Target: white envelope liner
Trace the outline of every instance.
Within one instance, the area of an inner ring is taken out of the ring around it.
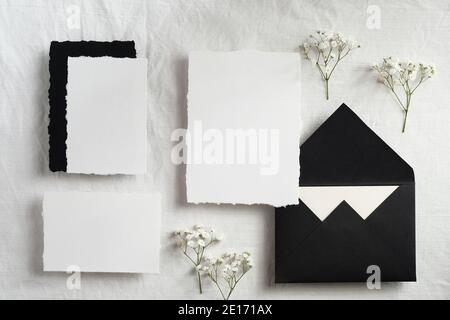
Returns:
[[[44,232],[44,271],[65,271],[74,268],[84,272],[116,272],[139,273],[159,273],[160,232],[161,220],[161,200],[159,194],[136,194],[77,192],[47,192],[44,197],[43,208]]]
[[[299,187],[299,197],[308,208],[322,221],[326,219],[343,201],[347,202],[364,220],[389,197],[399,186],[328,186],[326,187]]]

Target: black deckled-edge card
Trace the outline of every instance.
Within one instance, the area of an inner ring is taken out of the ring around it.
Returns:
[[[108,56],[118,58],[136,58],[136,51],[134,41],[115,41],[109,42],[87,41],[80,41],[76,42],[66,41],[63,42],[53,41],[50,47],[50,59],[49,64],[50,78],[49,101],[50,106],[48,131],[49,135],[49,167],[52,172],[63,171],[67,170],[66,146],[67,132],[66,107],[67,107],[66,100],[67,91],[66,89],[68,73],[67,66],[68,57],[79,57],[83,56],[90,57],[97,57]]]

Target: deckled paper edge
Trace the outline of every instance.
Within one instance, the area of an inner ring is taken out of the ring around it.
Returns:
[[[189,165],[186,164],[185,184],[186,186],[186,195],[187,203],[197,205],[207,204],[224,205],[231,205],[236,206],[243,205],[247,206],[258,205],[267,205],[275,207],[286,207],[292,205],[299,205],[299,200],[298,196],[292,203],[246,202],[238,202],[240,203],[227,202],[197,201],[189,200],[189,187],[188,183],[189,169]],[[302,61],[300,55],[298,61],[299,65],[298,70],[299,88],[299,97],[300,97],[298,114],[299,120],[297,139],[298,143],[297,151],[298,167],[299,168],[297,178],[299,182],[301,173],[300,154],[301,131],[302,127],[301,122],[301,106],[302,108],[301,99],[302,94],[301,85],[301,75]],[[186,96],[187,98],[187,129],[189,132],[189,114],[190,80],[191,58],[191,54],[199,53],[204,52],[210,52],[206,50],[199,50],[195,51],[190,51],[188,59],[188,92]],[[211,52],[223,53],[237,53],[244,52],[267,53],[290,53],[295,54],[295,52],[285,52],[269,51],[247,50],[235,50],[233,51],[213,51]],[[297,190],[298,186],[294,189]]]
[[[82,172],[68,171],[68,159],[66,162],[66,173],[71,174],[79,175],[100,176],[122,176],[145,175],[148,170],[148,147],[146,142],[145,144],[145,157],[146,155],[145,163],[145,167],[143,172]],[[94,59],[99,58],[122,59],[126,59],[141,60],[145,61],[146,69],[146,88],[148,87],[148,58],[140,58],[104,56],[93,57],[91,56],[82,55],[74,57],[71,56],[67,57],[67,79],[69,76],[69,72],[68,67],[70,58],[74,59],[79,58],[89,58]],[[67,81],[66,86],[66,107],[65,111],[66,121],[66,151],[67,149],[67,142],[70,138],[67,133],[67,126],[69,125],[67,119],[67,110],[69,102],[67,97],[69,90],[69,85]],[[148,119],[148,114],[147,110],[148,102],[148,93],[146,89],[145,93],[146,102],[145,109],[145,118]],[[147,141],[148,124],[146,119],[145,124],[145,136]]]
[[[162,195],[158,192],[149,192],[145,193],[138,193],[144,195],[148,195],[157,198],[157,201],[159,210],[159,214],[157,218],[160,228],[160,236],[158,240],[159,260],[157,271],[148,271],[144,272],[140,271],[138,272],[122,271],[118,271],[110,272],[99,270],[97,271],[93,270],[85,271],[81,270],[80,272],[85,273],[92,273],[115,274],[125,274],[138,275],[142,274],[153,275],[160,274],[161,270],[161,252],[162,246],[161,242],[162,218],[163,211],[162,204]],[[46,268],[45,261],[46,252],[45,251],[45,226],[46,222],[45,215],[45,209],[47,197],[47,194],[54,193],[58,192],[50,191],[52,192],[45,192],[42,203],[42,209],[41,214],[43,222],[43,249],[42,256],[43,268],[43,272],[68,272],[68,270],[63,270]],[[91,191],[61,191],[64,192],[88,193]],[[134,194],[129,192],[124,192],[124,194]],[[101,192],[104,193],[118,193],[116,192]]]
[[[137,55],[134,41],[123,41],[116,40],[112,41],[52,41],[50,46],[49,57],[49,87],[48,91],[49,111],[48,115],[49,123],[47,128],[49,137],[48,136],[49,150],[49,161],[48,165],[51,172],[67,172],[67,161],[66,154],[67,146],[64,141],[65,165],[53,167],[52,154],[56,151],[52,147],[53,143],[51,143],[56,125],[56,124],[64,119],[65,123],[64,127],[67,128],[67,121],[66,117],[67,107],[67,103],[66,99],[67,95],[68,57],[79,57],[83,56],[88,57],[104,57],[106,56],[120,58],[126,57],[127,58],[136,58]],[[130,45],[130,48],[118,48],[126,51],[132,49],[125,54],[112,54],[99,56],[81,55],[70,55],[65,51],[63,57],[65,59],[66,75],[65,91],[66,93],[64,97],[64,109],[62,112],[64,116],[60,115],[56,118],[55,113],[58,115],[58,108],[53,101],[56,96],[57,98],[57,88],[54,88],[55,83],[51,81],[52,71],[56,59],[60,53],[58,49],[62,46],[70,45],[68,44],[77,44],[82,47],[85,47],[93,45],[104,45],[113,46],[117,44],[126,45]],[[65,130],[65,142],[67,138],[67,130]]]

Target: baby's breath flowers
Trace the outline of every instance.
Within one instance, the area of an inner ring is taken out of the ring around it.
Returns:
[[[340,33],[329,31],[318,31],[314,34],[310,35],[309,39],[300,47],[304,52],[306,59],[311,60],[312,64],[317,67],[325,83],[326,97],[327,101],[329,98],[329,81],[339,62],[341,61],[353,50],[361,46],[351,37],[347,37]]]
[[[206,248],[215,243],[222,240],[222,236],[217,234],[213,229],[207,229],[200,225],[196,225],[191,229],[179,230],[175,232],[176,239],[178,248],[179,246],[183,252],[183,253],[194,266],[197,276],[198,283],[200,294],[203,292],[202,287],[200,271],[199,272],[198,267],[203,260]]]
[[[178,247],[183,251],[183,253],[193,265],[197,276],[200,294],[204,291],[202,289],[201,274],[206,275],[217,287],[223,299],[228,300],[235,289],[237,284],[242,278],[253,266],[252,259],[249,252],[245,252],[241,254],[233,253],[224,254],[218,258],[214,258],[207,255],[205,251],[210,245],[222,240],[224,238],[219,235],[212,229],[205,228],[201,225],[196,225],[190,229],[179,230],[175,232]],[[225,283],[226,288],[222,287]]]
[[[241,254],[231,253],[223,254],[220,258],[206,257],[205,258],[203,263],[197,266],[197,270],[207,275],[216,286],[224,300],[228,300],[239,282],[243,277],[253,266],[252,259],[250,253],[246,252]]]
[[[378,80],[391,90],[403,111],[404,113],[404,118],[402,132],[405,132],[408,114],[411,104],[411,99],[413,94],[420,85],[435,75],[436,71],[435,67],[431,65],[427,65],[423,63],[415,63],[407,61],[400,61],[392,57],[388,57],[383,59],[382,63],[373,65],[372,68],[378,72]],[[397,88],[403,89],[404,95],[404,100],[401,99],[396,90]]]

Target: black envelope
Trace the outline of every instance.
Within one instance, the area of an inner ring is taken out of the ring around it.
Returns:
[[[300,161],[301,165],[300,187],[318,187],[399,186],[366,217],[362,218],[346,201],[342,201],[323,221],[300,199],[299,205],[276,209],[276,270],[275,283],[347,282],[366,282],[369,276],[368,266],[379,266],[381,281],[416,281],[415,254],[415,190],[414,173],[411,167],[380,138],[346,105],[342,105],[301,147]],[[324,195],[323,202],[328,200]]]

